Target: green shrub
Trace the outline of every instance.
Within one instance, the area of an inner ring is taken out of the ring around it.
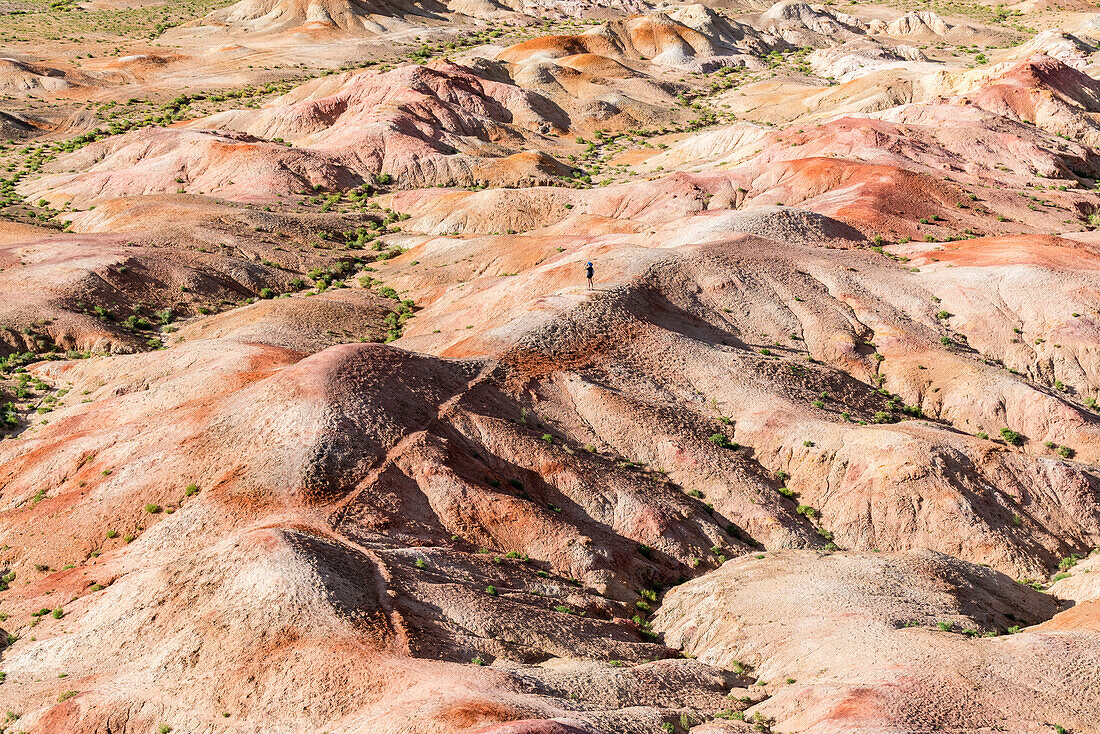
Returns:
[[[713,433],[709,439],[712,443],[721,448],[734,449],[738,448],[737,444],[731,442],[727,436],[721,433]]]

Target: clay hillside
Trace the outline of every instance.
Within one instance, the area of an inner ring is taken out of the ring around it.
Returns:
[[[1090,0],[853,0],[849,2],[586,0],[3,0],[0,24],[0,734],[991,734],[1100,734],[1100,7]]]

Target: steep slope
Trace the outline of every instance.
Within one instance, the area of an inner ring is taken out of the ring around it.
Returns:
[[[278,718],[288,727],[332,725],[334,715],[356,722],[380,721],[397,705],[425,707],[422,725],[427,732],[455,705],[474,706],[482,695],[496,702],[469,722],[548,713],[546,699],[513,698],[507,707],[479,673],[412,662],[407,656],[461,662],[499,658],[531,664],[553,657],[640,661],[671,655],[631,620],[638,589],[688,571],[690,557],[708,555],[710,546],[738,547],[701,506],[655,474],[616,472],[612,458],[547,441],[479,364],[437,361],[381,346],[340,346],[309,357],[280,348],[203,340],[174,349],[167,360],[157,353],[132,357],[123,368],[108,359],[61,366],[50,376],[92,393],[92,405],[75,402],[34,438],[5,447],[3,490],[8,514],[6,572],[28,582],[11,595],[9,626],[29,622],[45,588],[64,590],[65,618],[5,651],[7,683],[0,696],[18,690],[21,710],[42,706],[24,722],[90,732],[111,716],[186,724],[228,709],[235,727]],[[329,659],[357,649],[346,697],[305,712],[292,703],[334,685],[294,661]],[[219,659],[213,687],[164,667],[185,650],[202,668]],[[110,644],[111,676],[86,659],[85,649]],[[265,579],[266,595],[238,599],[252,579]],[[233,622],[195,637],[193,625],[220,619]],[[440,700],[431,681],[454,680],[454,693]],[[154,647],[125,645],[136,634],[157,640]],[[80,689],[78,699],[55,703],[60,689]],[[575,683],[602,670],[591,666],[567,677]],[[271,645],[278,646],[278,661],[255,654]],[[54,668],[70,671],[66,681],[41,674]],[[661,713],[642,711],[614,716],[651,718]],[[704,678],[722,675],[682,664]],[[30,539],[49,527],[50,543]],[[511,621],[501,626],[500,607],[508,607]],[[35,459],[43,450],[54,455],[48,464]]]

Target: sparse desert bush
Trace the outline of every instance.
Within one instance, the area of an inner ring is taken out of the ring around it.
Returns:
[[[729,449],[735,449],[739,446],[731,441],[725,434],[719,433],[715,433],[710,436],[709,440],[718,447]]]

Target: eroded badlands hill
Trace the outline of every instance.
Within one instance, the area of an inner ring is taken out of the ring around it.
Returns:
[[[1099,732],[1100,584],[1092,581],[1100,538],[1100,197],[1100,14],[1089,3],[942,6],[599,2],[197,2],[170,9],[143,3],[25,3],[0,18],[10,51],[0,69],[0,423],[0,706],[8,733],[262,732],[540,734],[779,732]],[[584,263],[596,264],[595,289],[584,284]]]

